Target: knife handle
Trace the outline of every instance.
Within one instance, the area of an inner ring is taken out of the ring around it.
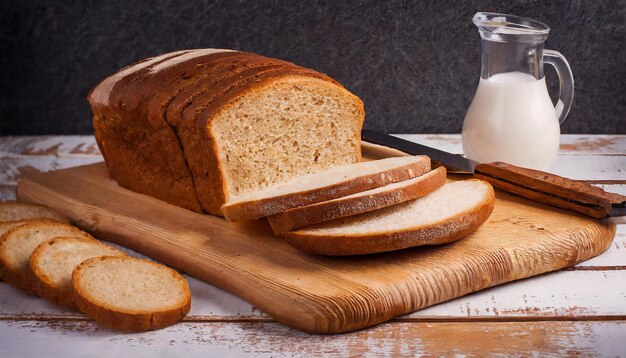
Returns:
[[[626,196],[606,192],[602,189],[587,183],[540,171],[524,168],[501,162],[477,164],[474,176],[490,183],[495,187],[514,194],[560,208],[570,209],[595,218],[604,218],[610,216],[611,206],[626,203]]]

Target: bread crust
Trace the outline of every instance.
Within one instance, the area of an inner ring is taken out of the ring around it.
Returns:
[[[77,228],[70,225],[47,219],[40,220],[30,220],[24,224],[16,226],[5,233],[0,239],[0,276],[4,281],[21,290],[27,293],[34,294],[35,292],[32,286],[32,274],[29,266],[27,262],[23,267],[18,267],[14,265],[8,251],[8,245],[20,244],[13,240],[14,236],[21,234],[25,231],[31,230],[62,227],[68,231],[74,233],[76,237],[87,237],[95,240],[91,235]],[[50,237],[47,241],[55,237]]]
[[[54,245],[69,241],[76,241],[90,244],[100,246],[108,250],[119,252],[119,256],[127,256],[123,252],[92,238],[82,237],[58,237],[40,244],[33,252],[30,258],[29,263],[31,278],[31,286],[34,292],[43,298],[54,303],[73,309],[78,309],[74,302],[74,292],[72,288],[67,289],[56,284],[48,274],[46,270],[42,267],[41,261],[48,250]],[[110,251],[105,256],[112,256]]]
[[[420,161],[413,162],[371,174],[367,174],[340,182],[321,188],[312,189],[261,199],[228,203],[222,206],[222,212],[229,221],[257,219],[283,212],[290,209],[318,203],[380,187],[393,183],[410,179],[420,175],[430,170],[430,159],[422,156]]]
[[[446,220],[418,227],[389,232],[355,235],[317,235],[309,233],[296,231],[288,232],[283,235],[290,244],[304,251],[312,254],[332,256],[344,256],[369,254],[385,252],[425,245],[438,245],[456,241],[472,233],[487,220],[493,210],[495,203],[495,195],[492,187],[488,183],[489,187],[487,194],[479,204]]]
[[[145,331],[159,329],[176,323],[182,320],[189,311],[191,306],[191,295],[187,281],[177,272],[165,266],[146,260],[124,257],[106,256],[88,259],[77,266],[73,273],[74,301],[81,312],[90,317],[103,326],[113,329],[123,331]],[[99,302],[85,287],[81,286],[80,280],[84,270],[90,266],[96,264],[110,260],[121,260],[140,260],[150,265],[154,265],[166,270],[170,274],[180,283],[184,292],[184,298],[180,303],[172,307],[165,307],[160,310],[144,311],[120,309],[103,302]]]
[[[267,218],[275,234],[279,234],[315,224],[368,212],[401,203],[424,196],[443,186],[446,182],[446,171],[444,167],[440,167],[418,177],[423,179],[406,186],[401,186],[389,191],[382,191],[371,195],[348,198],[341,198],[301,207],[294,208],[268,217]]]
[[[145,116],[141,114],[146,97],[151,95],[146,84],[146,79],[150,78],[150,72],[153,67],[193,51],[181,51],[169,56],[163,55],[161,60],[139,69],[119,78],[112,87],[105,85],[109,78],[94,88],[88,97],[94,113],[94,125],[96,141],[105,159],[111,175],[120,185],[141,193],[147,194],[192,210],[200,210],[195,194],[188,192],[193,186],[189,175],[184,174],[189,171],[184,164],[177,140],[171,129],[164,126],[157,129],[151,127]],[[129,66],[130,70],[137,65]],[[103,94],[110,90],[108,95]]]

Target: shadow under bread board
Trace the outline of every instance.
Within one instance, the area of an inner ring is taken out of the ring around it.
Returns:
[[[311,333],[337,333],[362,329],[417,310],[489,287],[571,266],[595,256],[608,248],[615,234],[615,225],[559,210],[521,198],[498,192],[495,208],[490,218],[473,234],[457,242],[439,246],[413,248],[395,252],[357,257],[322,257],[303,253],[273,234],[266,221],[230,223],[219,217],[195,213],[122,188],[110,179],[104,162],[46,173],[28,173],[21,178],[17,190],[18,199],[50,206],[68,214],[77,225],[100,238],[128,247],[237,295],[286,325]],[[364,144],[364,152],[370,159],[402,154],[387,148]]]

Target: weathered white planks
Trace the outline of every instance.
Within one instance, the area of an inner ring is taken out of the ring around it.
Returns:
[[[593,184],[599,187],[604,189],[605,191],[617,193],[622,195],[626,195],[626,183],[624,184]]]
[[[0,177],[0,185],[16,185],[19,177],[23,172],[31,170],[44,172],[95,163],[103,160],[101,156],[79,156],[65,157],[43,156],[13,156],[0,158],[0,173],[3,173]]]
[[[16,196],[16,186],[14,185],[1,185],[0,183],[0,201],[6,201],[15,200]]]
[[[595,155],[618,154],[626,154],[626,135],[561,135],[560,140],[560,144],[559,155],[567,155],[590,154]],[[399,134],[398,137],[417,142],[424,145],[429,146],[452,153],[463,153],[460,134]]]
[[[16,155],[31,156],[54,156],[58,157],[79,156],[101,156],[93,135],[65,135],[61,136],[43,135],[41,136],[10,136],[0,137],[0,153],[6,156]]]
[[[626,155],[594,155],[583,154],[579,155],[560,155],[550,169],[549,172],[572,179],[579,180],[606,181],[616,181],[622,182],[626,181]]]
[[[0,337],[11,337],[10,344],[0,345],[0,356],[7,358],[30,356],[99,357],[103,355],[112,357],[151,356],[211,357],[220,356],[256,357],[367,356],[393,357],[398,356],[453,356],[457,355],[482,356],[491,355],[540,356],[579,356],[612,357],[624,354],[623,342],[626,338],[626,321],[570,321],[558,322],[550,321],[528,322],[393,322],[350,334],[318,336],[305,334],[274,323],[226,322],[186,322],[157,331],[133,334],[112,332],[87,321],[0,321]]]

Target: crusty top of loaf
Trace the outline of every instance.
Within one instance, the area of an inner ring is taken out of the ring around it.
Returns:
[[[287,66],[286,62],[275,59],[269,59],[259,55],[241,52],[234,56],[232,56],[220,62],[208,73],[201,78],[194,84],[182,90],[167,109],[167,120],[172,125],[177,126],[183,118],[185,113],[191,113],[189,120],[194,120],[194,116],[209,105],[214,99],[232,90],[238,85],[247,81],[253,76],[259,72],[274,68]]]
[[[148,68],[153,65],[168,59],[184,54],[189,51],[175,51],[177,52],[168,53],[146,59],[123,68],[114,74],[106,78],[91,90],[88,96],[88,100],[92,106],[103,106],[105,107],[109,105],[109,97],[117,83],[126,77],[135,73],[140,70]]]
[[[88,100],[93,108],[105,108],[115,104],[111,97],[112,94],[124,94],[120,97],[128,97],[124,89],[130,81],[142,75],[144,79],[150,79],[158,74],[163,74],[171,70],[176,71],[181,64],[185,64],[214,54],[225,52],[236,52],[232,50],[222,49],[196,49],[194,50],[185,50],[168,53],[144,60],[126,67],[106,78],[92,89],[88,96]]]
[[[211,48],[207,49],[201,49],[191,50],[181,55],[175,57],[163,62],[159,63],[154,66],[150,68],[150,73],[156,73],[161,71],[200,57],[224,52],[238,52],[233,50],[227,49],[216,49]]]

